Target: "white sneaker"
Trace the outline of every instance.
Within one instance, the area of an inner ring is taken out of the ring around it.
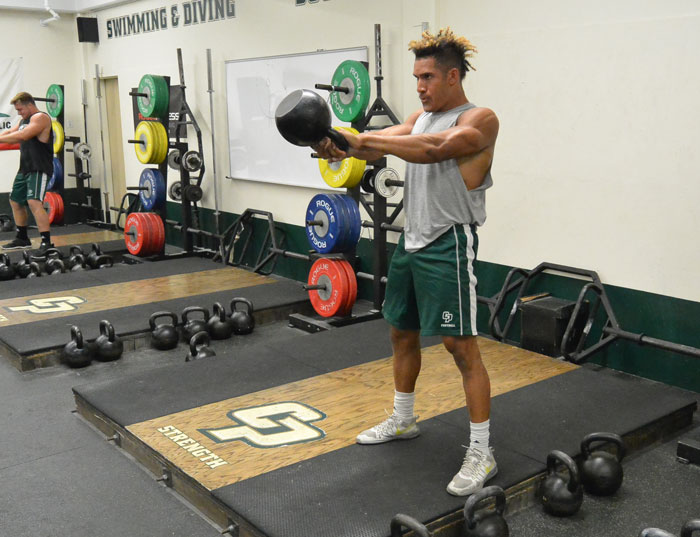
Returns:
[[[447,487],[447,492],[456,496],[464,496],[472,494],[483,488],[485,482],[497,474],[497,465],[490,447],[488,454],[476,448],[468,447],[460,471],[455,475]]]
[[[403,440],[415,438],[420,434],[416,421],[418,416],[414,416],[411,420],[405,421],[400,420],[393,414],[379,424],[359,434],[356,438],[357,444],[377,444],[395,440]]]

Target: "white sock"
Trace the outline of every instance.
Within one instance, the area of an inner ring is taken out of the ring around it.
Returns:
[[[406,393],[395,391],[394,406],[394,414],[402,421],[409,421],[413,419],[414,415],[415,392]]]
[[[486,453],[490,453],[489,448],[489,430],[490,420],[486,420],[485,422],[478,423],[470,422],[470,448],[474,448]]]

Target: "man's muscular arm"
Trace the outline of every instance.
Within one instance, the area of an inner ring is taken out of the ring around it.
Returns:
[[[22,142],[38,136],[50,125],[50,121],[45,114],[36,114],[31,117],[29,124],[26,125],[24,129],[18,130],[18,124],[8,131],[0,135],[0,143],[20,143]]]

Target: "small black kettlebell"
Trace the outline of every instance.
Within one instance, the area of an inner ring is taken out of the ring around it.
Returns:
[[[57,257],[52,257],[47,260],[45,267],[46,273],[50,275],[58,275],[64,273],[65,269],[65,266],[62,260]]]
[[[414,518],[408,515],[398,513],[391,519],[390,526],[390,533],[391,537],[401,537],[402,534],[401,529],[404,527],[414,532],[415,537],[432,537],[432,533],[427,528],[427,527]]]
[[[72,263],[71,268],[71,272],[75,272],[87,270],[85,263],[84,254],[74,254]]]
[[[623,470],[621,462],[626,452],[621,436],[613,433],[598,432],[587,435],[581,443],[581,452],[584,458],[579,467],[581,482],[586,492],[600,496],[608,496],[614,494],[621,486],[623,479]],[[591,452],[591,446],[592,442],[610,442],[616,444],[617,456],[601,450]]]
[[[89,266],[94,269],[98,268],[97,261],[98,257],[102,255],[101,249],[99,245],[94,242],[91,246],[91,251],[86,255],[86,260]]]
[[[207,323],[209,319],[209,313],[206,308],[197,306],[192,306],[184,309],[182,313],[182,321],[183,325],[182,329],[183,341],[189,342],[195,334],[201,331],[207,331]],[[203,317],[202,319],[194,319],[190,317],[195,313],[201,313]]]
[[[244,335],[253,332],[255,325],[255,321],[253,315],[254,310],[252,302],[246,298],[236,297],[230,303],[231,314],[230,317],[230,321],[233,327],[233,332],[238,335]],[[242,304],[244,305],[243,309],[237,309],[237,304]]]
[[[64,363],[73,368],[77,368],[84,367],[90,364],[94,355],[94,347],[84,342],[82,333],[77,326],[71,326],[71,340],[64,347],[62,355],[62,359]]]
[[[28,275],[27,274],[27,278],[31,278],[40,277],[41,275],[41,269],[38,263],[33,261],[29,263],[30,271]]]
[[[76,256],[80,254],[83,264],[84,262],[84,253],[81,247],[77,245],[74,245],[69,247],[69,254],[67,260],[67,265],[71,270],[76,263]]]
[[[15,271],[7,254],[2,253],[0,256],[0,280],[4,281],[11,280],[15,278]]]
[[[230,338],[233,334],[233,325],[227,317],[225,308],[218,302],[213,304],[213,314],[207,322],[207,329],[212,339],[217,340],[222,340]]]
[[[5,232],[9,232],[14,231],[15,227],[14,223],[9,215],[5,214],[0,214],[0,231]]]
[[[122,340],[116,335],[112,323],[107,320],[102,320],[99,325],[100,329],[100,334],[95,341],[96,351],[96,359],[103,362],[113,361],[119,359],[123,353],[124,347]]]
[[[31,272],[31,268],[30,265],[31,261],[28,253],[26,250],[22,252],[23,255],[23,259],[15,265],[15,271],[17,275],[21,278],[27,278]]]
[[[210,335],[205,331],[200,331],[193,335],[189,342],[189,353],[185,359],[186,362],[198,360],[211,357],[216,355],[215,351],[209,347],[210,341]]]
[[[552,515],[561,517],[574,515],[580,508],[583,500],[583,489],[580,483],[578,468],[572,458],[562,451],[554,450],[547,455],[547,476],[542,482],[538,490],[538,495],[546,512]],[[567,480],[556,472],[556,462],[562,463],[569,470],[569,479]]]
[[[465,537],[509,537],[509,528],[503,516],[506,505],[506,498],[503,489],[497,486],[488,486],[473,494],[466,500],[464,508],[464,514],[465,524],[463,533]],[[495,497],[496,500],[495,510],[485,513],[476,513],[477,506],[482,501]]]
[[[160,311],[152,314],[149,319],[149,323],[151,330],[151,346],[159,350],[169,350],[174,348],[178,345],[179,335],[177,330],[178,318],[175,313],[166,311]],[[163,317],[168,317],[172,320],[171,324],[161,323],[163,324],[156,324],[156,320]]]
[[[95,259],[93,268],[98,269],[110,268],[113,267],[114,263],[112,256],[105,254],[100,255]]]

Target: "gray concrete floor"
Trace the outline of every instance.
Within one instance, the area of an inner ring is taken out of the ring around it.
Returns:
[[[46,537],[213,537],[219,535],[219,529],[211,525],[122,451],[105,441],[104,437],[73,412],[75,405],[71,390],[74,385],[117,378],[125,375],[167,366],[184,360],[186,350],[182,343],[176,350],[164,352],[143,348],[112,363],[96,363],[84,369],[73,370],[60,366],[22,374],[0,357],[0,488],[0,537],[27,537],[39,535]],[[581,512],[571,519],[554,519],[535,507],[508,517],[512,536],[637,536],[642,527],[657,526],[678,533],[682,523],[691,517],[700,518],[700,467],[675,462],[676,437],[628,458],[625,462],[625,481],[617,496],[605,499],[586,497]],[[259,342],[285,338],[300,332],[280,322],[258,327],[253,335],[213,344],[214,349],[221,345],[252,346]],[[696,421],[694,428],[689,434],[700,436],[700,422]]]

